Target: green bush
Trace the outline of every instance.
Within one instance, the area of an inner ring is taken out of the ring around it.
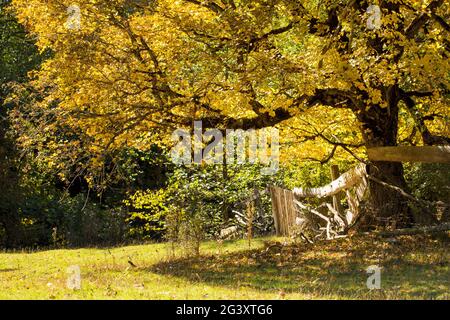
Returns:
[[[269,185],[281,183],[281,174],[272,176],[261,175],[260,166],[244,165],[228,166],[225,173],[222,165],[203,165],[205,166],[179,167],[175,168],[168,176],[168,182],[165,188],[154,190],[139,191],[131,195],[126,202],[129,212],[130,236],[147,239],[162,239],[173,240],[177,238],[180,242],[182,238],[192,240],[217,238],[222,228],[235,224],[234,214],[237,210],[245,215],[246,209],[242,203],[254,195],[255,190],[262,191]],[[258,223],[267,224],[266,232],[271,232],[273,227],[270,204],[270,196],[263,192],[259,198],[259,217]]]
[[[414,164],[405,166],[405,174],[412,193],[418,198],[429,201],[441,201],[449,203],[450,201],[450,187],[449,183],[450,179],[450,164],[428,163],[423,163],[421,164]]]
[[[61,198],[57,195],[29,194],[24,202],[19,204],[18,215],[20,219],[21,237],[19,246],[26,247],[49,246],[86,246],[102,244],[115,244],[123,242],[127,227],[125,221],[125,215],[122,208],[112,209],[100,205],[94,202],[86,202],[84,195],[80,195],[73,198],[67,197]]]

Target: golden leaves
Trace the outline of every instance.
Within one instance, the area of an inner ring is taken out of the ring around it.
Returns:
[[[439,27],[429,24],[426,42],[404,37],[400,26],[416,17],[410,9],[383,13],[383,25],[379,30],[369,31],[358,10],[348,8],[340,15],[341,29],[330,30],[325,21],[329,8],[327,3],[317,6],[305,1],[304,6],[311,14],[295,13],[296,6],[293,2],[277,0],[269,8],[264,1],[244,2],[233,9],[212,7],[203,2],[162,0],[155,6],[133,9],[128,1],[80,0],[81,30],[70,30],[66,27],[68,0],[13,0],[20,20],[39,36],[38,44],[42,48],[51,47],[53,55],[37,74],[36,87],[52,89],[39,105],[45,109],[58,101],[58,121],[71,129],[80,131],[87,136],[91,144],[99,147],[118,148],[123,145],[144,148],[149,139],[148,133],[167,124],[177,125],[177,120],[184,117],[190,119],[216,113],[237,119],[255,117],[257,112],[275,116],[275,110],[288,109],[294,117],[295,130],[286,123],[282,125],[289,141],[295,145],[286,153],[296,157],[300,153],[313,153],[314,158],[329,153],[333,147],[321,140],[310,139],[306,143],[308,149],[298,147],[295,142],[320,132],[335,141],[352,144],[359,143],[358,123],[350,111],[341,109],[347,101],[339,102],[334,109],[320,107],[308,110],[296,99],[313,95],[317,90],[330,88],[352,92],[360,107],[387,107],[385,88],[395,85],[410,90],[431,90],[449,85],[449,60],[443,59],[445,34]],[[449,105],[441,94],[436,93],[428,103],[443,108]],[[313,17],[317,19],[317,32],[310,31]],[[422,2],[410,1],[418,11]],[[255,111],[251,101],[258,101],[260,108]],[[273,32],[288,25],[284,32]],[[340,148],[337,156],[344,157]],[[442,130],[443,124],[435,126]]]

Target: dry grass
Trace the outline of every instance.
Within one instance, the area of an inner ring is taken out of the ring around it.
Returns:
[[[41,252],[0,253],[0,298],[5,299],[281,299],[449,299],[450,288],[449,247],[448,236],[443,239],[400,237],[393,241],[366,237],[362,238],[350,238],[310,245],[292,243],[287,245],[280,244],[285,239],[257,239],[252,242],[252,249],[248,250],[248,242],[244,240],[221,243],[207,242],[202,244],[202,256],[197,258],[178,257],[170,259],[169,246],[165,244],[154,244],[105,249],[58,250]],[[82,273],[82,289],[77,292],[66,288],[66,270],[71,265],[79,265]],[[382,266],[381,278],[382,290],[368,290],[366,286],[366,268],[371,265]],[[130,266],[129,259],[136,267]]]

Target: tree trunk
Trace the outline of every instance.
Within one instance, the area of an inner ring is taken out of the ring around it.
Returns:
[[[364,215],[360,221],[360,226],[364,229],[370,226],[371,227],[396,228],[409,226],[412,221],[412,216],[407,204],[407,199],[393,189],[370,180],[368,184],[369,196]],[[392,146],[397,146],[398,120],[398,106],[395,98],[389,102],[389,107],[372,106],[367,110],[362,111],[356,115],[362,124],[362,133],[365,144],[367,148],[373,147]],[[408,190],[403,174],[403,167],[402,163],[396,162],[374,162],[369,165],[368,172],[371,175],[382,181],[400,188],[406,191]]]
[[[370,179],[368,183],[369,196],[366,208],[366,217],[361,220],[365,225],[378,226],[386,228],[402,228],[410,226],[413,220],[408,204],[408,200],[398,192],[388,187],[382,185]],[[385,162],[374,162],[369,167],[369,174],[382,181],[407,191],[407,186],[403,176],[403,168],[401,163]]]

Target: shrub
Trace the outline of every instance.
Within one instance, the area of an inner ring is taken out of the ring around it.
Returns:
[[[450,188],[449,184],[450,178],[450,164],[430,163],[423,163],[421,164],[416,164],[405,166],[405,175],[411,189],[411,192],[418,198],[429,201],[439,201],[450,202]]]

